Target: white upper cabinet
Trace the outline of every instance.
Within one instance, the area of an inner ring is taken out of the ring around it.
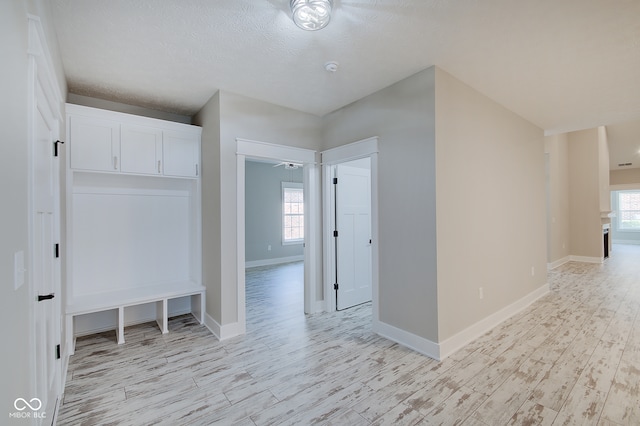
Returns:
[[[123,124],[121,127],[121,171],[127,173],[152,174],[161,174],[162,170],[162,130],[149,127]]]
[[[120,123],[99,118],[79,116],[71,116],[69,122],[69,135],[73,142],[70,146],[70,167],[81,170],[88,170],[108,172],[115,172],[120,170]]]
[[[200,146],[201,128],[196,126],[75,105],[67,104],[69,148],[70,155],[69,166],[72,170],[103,172],[115,172],[123,174],[136,174],[175,177],[198,178],[200,174]]]
[[[200,173],[199,167],[200,148],[199,137],[196,135],[185,134],[173,132],[164,132],[163,153],[164,168],[163,173],[168,176],[198,177]]]

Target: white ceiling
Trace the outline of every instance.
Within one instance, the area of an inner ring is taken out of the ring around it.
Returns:
[[[640,0],[334,0],[333,19],[325,29],[313,33],[300,30],[292,23],[287,0],[53,0],[54,20],[70,92],[186,115],[193,115],[220,89],[321,116],[435,64],[551,134],[608,124],[640,120]],[[326,61],[337,61],[340,65],[337,73],[328,73],[323,66]]]

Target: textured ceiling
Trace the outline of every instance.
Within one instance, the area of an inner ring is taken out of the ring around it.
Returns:
[[[438,66],[542,128],[550,134],[640,119],[640,0],[335,0],[332,22],[324,29],[313,33],[298,29],[291,20],[287,0],[53,0],[54,20],[70,92],[187,115],[194,115],[218,89],[224,90],[321,116],[430,66]],[[322,65],[331,60],[340,63],[337,73],[327,73]]]

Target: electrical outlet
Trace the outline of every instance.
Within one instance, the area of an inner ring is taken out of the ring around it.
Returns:
[[[483,289],[482,287],[479,287],[478,292],[479,299],[483,299],[484,298]]]
[[[535,269],[533,265],[531,268],[531,276],[534,276],[535,274]]]
[[[267,250],[270,251],[271,251],[271,245],[268,245]]]

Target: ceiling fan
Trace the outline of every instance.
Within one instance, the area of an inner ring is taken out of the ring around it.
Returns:
[[[284,166],[285,169],[297,169],[303,165],[299,163],[287,162],[280,162],[280,163],[273,166],[273,167]]]

